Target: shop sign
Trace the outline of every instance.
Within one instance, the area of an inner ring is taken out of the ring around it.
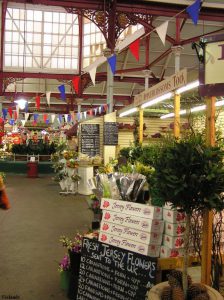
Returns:
[[[184,69],[157,84],[143,92],[135,96],[134,100],[134,104],[137,106],[142,104],[167,93],[175,90],[187,84],[187,71],[188,70]]]
[[[200,84],[199,91],[201,96],[224,96],[224,39],[224,35],[218,35],[212,36],[202,38],[201,41],[204,46],[204,62],[200,66],[199,72]]]

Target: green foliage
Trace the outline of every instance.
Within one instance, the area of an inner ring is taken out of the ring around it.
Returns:
[[[54,143],[53,142],[49,144],[45,143],[44,144],[41,140],[39,143],[35,144],[31,142],[28,145],[24,144],[14,144],[12,147],[12,153],[16,154],[25,155],[27,154],[32,155],[32,154],[37,155],[37,154],[42,155],[50,155],[56,152],[56,147]]]
[[[204,208],[220,210],[224,209],[224,195],[222,194],[224,187],[224,162],[223,164],[224,152],[220,147],[211,147],[206,145],[201,135],[193,135],[190,137],[180,141],[173,140],[162,148],[155,162],[154,185],[152,191],[152,198],[155,198],[163,204],[167,201],[171,202],[174,207],[181,207],[186,213],[191,214],[193,210],[199,210]]]

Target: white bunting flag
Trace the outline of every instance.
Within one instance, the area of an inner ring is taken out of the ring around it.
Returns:
[[[144,35],[145,31],[144,27],[142,27],[142,28],[134,32],[134,34],[130,35],[129,35],[121,42],[117,45],[118,50],[119,52],[126,48],[128,46],[143,35]]]
[[[97,109],[99,109],[99,114],[101,114],[102,110],[101,106]]]
[[[27,121],[29,117],[29,113],[25,113],[25,121]]]
[[[55,118],[55,114],[51,114],[51,119],[52,125],[54,122]]]
[[[87,117],[87,112],[85,112],[87,111],[83,112],[85,120]]]
[[[46,92],[46,97],[48,106],[50,106],[50,102],[51,92],[49,91],[50,92]]]
[[[97,108],[95,108],[94,111],[95,115],[97,115]]]
[[[67,124],[68,120],[68,114],[64,114],[65,121]]]
[[[23,128],[26,122],[26,120],[21,120],[21,121]]]
[[[165,22],[160,25],[161,26],[156,27],[156,30],[163,44],[164,45],[165,45],[166,37],[167,32],[168,24],[169,21],[165,21]]]
[[[19,105],[16,105],[17,119],[19,119]]]
[[[80,112],[80,120],[82,120],[82,116],[83,118],[82,113],[82,112]]]
[[[97,59],[91,64],[82,70],[85,72],[88,72],[94,68],[96,68],[100,65],[107,61],[107,58],[103,56],[102,56]]]
[[[93,84],[95,86],[96,71],[96,67],[95,67],[90,70],[89,71],[90,76]]]

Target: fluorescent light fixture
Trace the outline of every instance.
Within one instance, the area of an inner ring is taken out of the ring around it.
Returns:
[[[197,106],[191,109],[190,108],[190,112],[196,112],[201,111],[206,109],[206,105],[200,105],[202,106]]]
[[[23,99],[20,99],[13,101],[18,104],[18,105],[21,110],[25,109],[27,101],[28,100]]]
[[[119,117],[123,117],[131,114],[135,112],[137,112],[138,109],[135,107],[133,108],[132,108],[119,114]]]
[[[224,105],[224,100],[223,100],[216,102],[215,106],[220,106]]]
[[[174,117],[174,113],[170,113],[165,115],[164,115],[160,117],[160,119],[164,119]],[[185,110],[180,110],[179,114],[181,115],[186,114],[187,111]]]
[[[147,102],[141,105],[141,109],[142,107],[143,109],[147,107],[151,106],[160,102],[164,100],[169,99],[173,96],[173,93],[170,92],[170,93],[165,94],[161,96]]]
[[[184,92],[195,88],[199,86],[199,82],[198,80],[193,82],[192,82],[188,84],[187,85],[182,87],[178,89],[177,89],[175,93],[178,94],[180,94]]]

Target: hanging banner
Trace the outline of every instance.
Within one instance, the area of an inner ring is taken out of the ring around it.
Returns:
[[[94,86],[95,86],[96,71],[96,68],[92,68],[89,72],[91,80]]]
[[[9,106],[8,111],[8,112],[11,118],[12,118],[13,111],[11,106],[10,108]]]
[[[65,86],[64,85],[60,85],[59,87],[58,85],[58,88],[60,92],[60,96],[63,101],[67,100],[66,99],[65,90]]]
[[[68,114],[64,114],[65,121],[67,124],[68,120]]]
[[[40,96],[36,96],[35,98],[36,104],[36,108],[39,109],[40,109]]]
[[[27,121],[29,117],[29,113],[25,113],[25,121]]]
[[[110,66],[111,70],[111,71],[113,74],[114,75],[116,71],[116,64],[117,58],[115,54],[114,55],[108,58],[107,60]]]
[[[196,25],[197,25],[199,17],[200,10],[201,6],[201,0],[196,0],[192,5],[188,6],[186,10],[189,15],[191,18],[195,26]]]
[[[138,39],[129,45],[129,49],[130,51],[137,61],[139,61],[139,55],[140,43],[140,39]]]
[[[184,69],[177,73],[176,73],[168,78],[155,85],[139,94],[134,97],[134,105],[137,106],[142,104],[150,100],[154,99],[167,93],[175,90],[187,84],[187,71],[188,70]]]
[[[25,126],[26,120],[21,120],[22,126],[23,128]]]
[[[52,125],[54,123],[55,119],[55,114],[51,114],[51,119]]]
[[[143,26],[142,28],[136,31],[131,35],[128,35],[123,41],[118,44],[116,48],[118,48],[118,50],[119,52],[126,48],[128,46],[132,43],[137,39],[138,39],[145,34],[145,29]]]
[[[46,92],[46,98],[48,106],[50,106],[50,103],[51,91],[47,91],[49,92]]]
[[[73,86],[76,93],[77,95],[79,92],[79,88],[80,76],[74,76],[72,80]]]
[[[168,21],[165,22],[160,25],[161,26],[156,27],[156,29],[157,33],[161,40],[163,44],[164,45],[165,45],[166,37],[168,26]]]

